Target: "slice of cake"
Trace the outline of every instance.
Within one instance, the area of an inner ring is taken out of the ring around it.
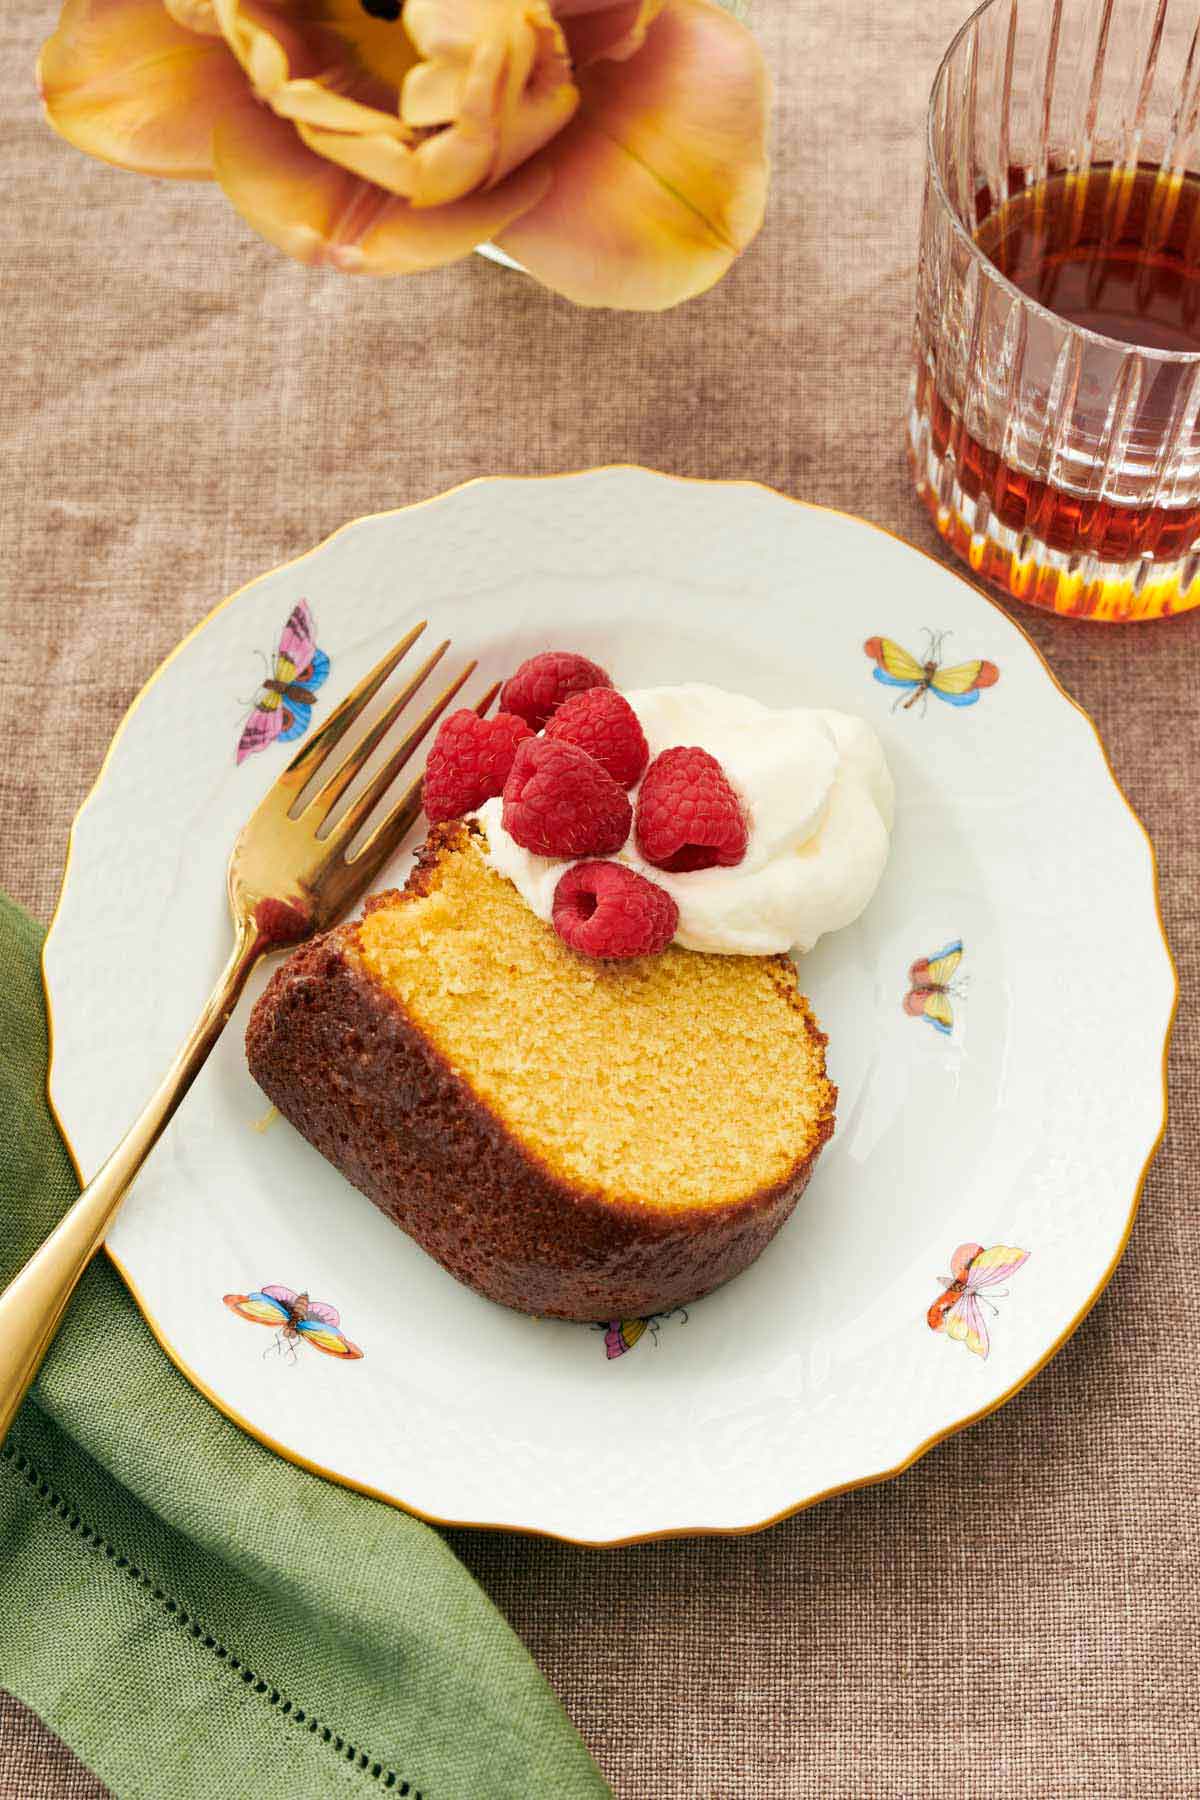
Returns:
[[[592,960],[572,949],[486,861],[480,829],[457,822],[434,827],[407,888],[371,899],[364,916],[304,946],[277,972],[254,1008],[246,1038],[251,1072],[272,1101],[311,1143],[452,1274],[484,1295],[525,1312],[589,1321],[651,1314],[701,1296],[749,1266],[788,1218],[833,1127],[836,1091],[825,1076],[824,1043],[787,957],[707,954],[677,948],[620,962]]]

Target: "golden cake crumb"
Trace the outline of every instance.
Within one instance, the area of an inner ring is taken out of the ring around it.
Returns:
[[[356,929],[357,954],[369,975],[387,990],[507,1130],[562,1179],[664,1212],[727,1205],[785,1180],[827,1133],[835,1094],[824,1073],[824,1042],[797,988],[794,967],[787,958],[710,955],[678,949],[624,963],[595,962],[573,952],[530,910],[508,881],[490,870],[475,840],[423,870],[415,892],[375,906]]]

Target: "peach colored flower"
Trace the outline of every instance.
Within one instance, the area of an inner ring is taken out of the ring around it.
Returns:
[[[658,310],[702,291],[720,278],[759,228],[765,199],[768,81],[760,52],[746,28],[709,0],[67,0],[58,27],[41,52],[39,82],[50,123],[87,153],[148,175],[217,180],[244,220],[291,257],[349,272],[400,274],[442,265],[491,238],[551,288],[580,303]]]

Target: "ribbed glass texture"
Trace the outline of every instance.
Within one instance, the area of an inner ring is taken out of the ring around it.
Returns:
[[[1110,620],[1153,618],[1200,604],[1200,315],[1200,190],[1200,6],[1180,0],[988,0],[963,27],[942,64],[931,96],[908,440],[915,479],[941,533],[977,572],[1018,598],[1064,613]],[[1110,336],[1079,321],[1111,316],[1086,310],[1102,291],[1124,295],[1124,325]],[[1031,244],[1046,248],[1037,300],[1013,281]],[[1097,262],[1066,268],[1082,245],[1093,245]],[[1160,331],[1153,312],[1178,306]]]

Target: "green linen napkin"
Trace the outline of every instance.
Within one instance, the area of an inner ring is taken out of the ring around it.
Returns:
[[[123,1800],[204,1800],[269,1791],[297,1800],[396,1795],[436,1800],[583,1800],[610,1792],[545,1681],[511,1630],[434,1530],[397,1510],[329,1484],[275,1457],[213,1409],[165,1359],[109,1262],[101,1256],[87,1273],[44,1368],[0,1453],[0,1682],[29,1704]],[[0,895],[0,1286],[25,1259],[77,1192],[77,1182],[45,1101],[46,1026],[38,962],[40,929]]]

